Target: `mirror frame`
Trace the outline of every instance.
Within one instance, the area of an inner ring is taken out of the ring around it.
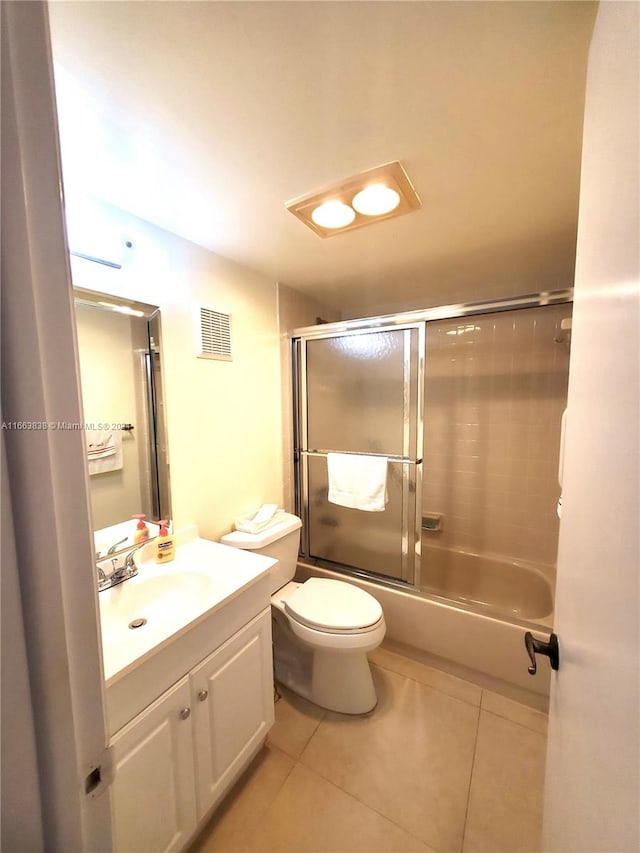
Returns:
[[[154,366],[154,354],[162,365],[161,313],[158,306],[80,287],[73,287],[74,305],[83,305],[102,310],[111,310],[146,320],[147,353],[145,374],[147,391],[146,398],[148,433],[145,437],[151,478],[150,497],[153,515],[147,517],[147,522],[156,526],[161,519],[172,520],[170,480],[170,468],[168,460],[166,415],[163,403],[165,395],[162,378]],[[108,556],[115,556],[131,549],[135,543],[131,542],[113,552]],[[96,553],[96,559],[103,559],[108,555]],[[94,536],[99,530],[92,528]],[[91,489],[89,480],[88,487],[90,495]]]

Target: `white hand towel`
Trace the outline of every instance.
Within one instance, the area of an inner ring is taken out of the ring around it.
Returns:
[[[338,505],[366,511],[379,512],[385,510],[387,498],[386,483],[388,458],[381,456],[371,456],[355,454],[327,453],[328,475],[328,501]]]
[[[123,469],[122,437],[120,430],[87,430],[87,447],[88,469],[90,475],[116,470]]]
[[[237,518],[234,523],[237,530],[254,534],[261,532],[281,522],[284,510],[277,507],[277,504],[267,504],[262,506],[258,512]]]

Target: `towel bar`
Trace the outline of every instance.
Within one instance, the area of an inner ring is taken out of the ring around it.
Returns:
[[[422,464],[422,458],[416,459],[410,459],[406,457],[389,455],[382,453],[364,453],[344,451],[346,455],[386,456],[389,462],[393,463],[412,464]],[[309,456],[325,456],[330,452],[338,452],[342,453],[343,451],[310,450],[309,450],[300,450],[299,453]]]

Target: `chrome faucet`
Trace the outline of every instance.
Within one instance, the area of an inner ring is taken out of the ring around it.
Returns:
[[[106,572],[100,564],[97,564],[98,578],[98,587],[99,591],[103,591],[135,576],[139,573],[134,561],[134,554],[148,543],[145,541],[128,552],[122,565],[118,566],[118,557],[111,557],[111,570]]]
[[[118,546],[127,541],[128,536],[125,536],[125,537],[116,543],[111,546],[107,551],[107,556],[111,555],[117,550]]]

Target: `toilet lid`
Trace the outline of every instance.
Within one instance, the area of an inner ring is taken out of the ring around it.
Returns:
[[[381,606],[372,595],[349,583],[330,579],[310,578],[305,582],[284,602],[285,610],[296,620],[313,628],[343,631],[362,629],[378,623],[383,614]]]

